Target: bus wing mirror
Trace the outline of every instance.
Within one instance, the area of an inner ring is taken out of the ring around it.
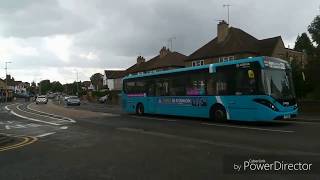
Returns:
[[[212,64],[210,64],[209,69],[209,73],[216,73],[216,66],[215,66]]]

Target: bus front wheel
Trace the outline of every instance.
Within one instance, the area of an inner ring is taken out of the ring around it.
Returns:
[[[210,118],[214,120],[216,122],[225,122],[227,119],[226,111],[224,107],[222,106],[215,106],[217,107],[213,107],[211,111]]]
[[[136,114],[140,116],[142,116],[144,113],[144,107],[142,103],[138,103],[140,104],[137,104],[136,109]]]

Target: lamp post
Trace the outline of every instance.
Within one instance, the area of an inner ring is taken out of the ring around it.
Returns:
[[[7,71],[8,67],[8,64],[13,63],[8,61],[6,62],[5,63],[6,80],[6,102],[5,100],[6,104],[8,100],[8,75]]]

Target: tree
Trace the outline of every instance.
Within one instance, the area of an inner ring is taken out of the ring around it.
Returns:
[[[320,15],[319,15],[315,17],[313,21],[308,27],[308,31],[310,34],[312,38],[313,42],[317,43],[318,48],[320,44]]]
[[[308,56],[312,56],[314,51],[314,47],[308,35],[304,32],[305,33],[302,33],[300,37],[299,34],[296,40],[294,50],[302,52],[304,51],[306,52]]]
[[[42,80],[39,84],[39,94],[47,94],[51,89],[51,85],[50,80]]]
[[[63,92],[64,88],[62,84],[58,81],[55,81],[51,83],[51,91],[54,92]]]
[[[99,73],[96,73],[90,77],[91,82],[97,91],[99,91],[103,86],[103,75]]]

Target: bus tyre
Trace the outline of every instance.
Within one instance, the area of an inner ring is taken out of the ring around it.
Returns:
[[[144,108],[143,104],[139,103],[138,105],[137,103],[136,110],[136,114],[140,116],[144,115]]]
[[[213,108],[212,107],[211,115],[211,119],[212,119],[216,122],[225,122],[227,119],[226,111],[224,107],[220,106],[218,106]]]

